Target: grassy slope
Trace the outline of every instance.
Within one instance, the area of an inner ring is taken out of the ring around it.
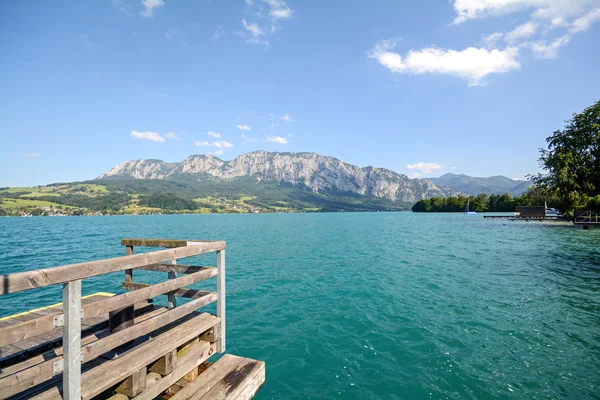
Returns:
[[[11,188],[0,191],[0,198],[4,197],[5,204],[0,206],[6,208],[41,207],[60,207],[61,201],[74,206],[85,204],[84,199],[120,193],[127,194],[124,198],[125,203],[120,203],[123,211],[132,213],[147,212],[161,212],[158,208],[138,206],[141,197],[155,193],[168,192],[184,198],[195,199],[199,206],[194,212],[204,213],[215,212],[237,212],[248,213],[268,210],[277,212],[330,210],[335,211],[388,210],[408,209],[409,205],[378,198],[363,196],[346,192],[333,192],[314,193],[309,188],[274,182],[258,182],[253,179],[245,178],[230,180],[216,180],[200,175],[184,175],[175,180],[111,180],[64,183],[38,187]],[[6,197],[21,201],[9,201]]]

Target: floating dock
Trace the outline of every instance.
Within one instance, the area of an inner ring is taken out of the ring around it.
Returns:
[[[500,215],[502,216],[496,215],[484,215],[484,218],[495,219],[505,219],[511,221],[527,221],[525,222],[533,221],[537,221],[542,222],[546,221],[563,222],[568,222],[568,220],[562,217],[551,216],[545,217],[524,217],[516,216]]]
[[[122,244],[126,249],[126,256],[0,276],[0,296],[52,285],[63,285],[63,302],[0,319],[0,399],[74,399],[151,400],[157,398],[180,400],[217,399],[251,399],[265,381],[265,362],[226,354],[213,364],[207,361],[214,355],[225,352],[226,339],[225,318],[225,241],[156,240],[150,239],[123,239]],[[123,288],[130,291],[123,294],[100,293],[81,297],[82,279],[124,270]],[[176,264],[178,259],[216,251],[216,267],[185,265]],[[166,273],[168,279],[158,284],[135,283],[132,275],[135,269]],[[185,287],[212,277],[216,278],[216,292],[195,290]],[[167,249],[133,255],[134,247],[163,247]],[[151,299],[163,295],[168,297],[168,307],[156,306]],[[216,315],[197,310],[216,301]],[[189,299],[184,303],[177,300],[182,298]]]

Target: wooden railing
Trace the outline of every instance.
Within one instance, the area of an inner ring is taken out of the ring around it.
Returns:
[[[0,295],[14,293],[59,284],[63,285],[63,299],[62,312],[49,313],[30,320],[20,321],[0,328],[0,347],[11,345],[52,331],[62,326],[63,346],[62,353],[48,360],[37,359],[34,367],[14,371],[9,369],[0,371],[0,398],[5,398],[62,374],[63,399],[89,398],[108,388],[111,381],[98,383],[96,387],[82,394],[82,362],[86,362],[130,343],[134,340],[166,327],[202,307],[216,301],[217,316],[220,320],[219,328],[212,332],[216,337],[212,338],[217,352],[224,352],[226,343],[225,316],[225,241],[200,241],[123,239],[122,243],[126,248],[126,256],[4,275],[0,277]],[[131,291],[86,304],[82,304],[82,280],[88,278],[118,271],[125,271],[123,288]],[[109,313],[110,334],[92,341],[85,341],[82,347],[82,320]],[[157,296],[168,295],[168,310],[145,320],[134,323],[134,305]],[[134,269],[167,272],[169,280],[151,285],[132,282]],[[216,251],[216,267],[177,265],[177,259],[203,254]],[[185,287],[212,277],[217,277],[216,293],[191,289]],[[167,249],[133,255],[133,249],[137,247],[166,247]],[[159,351],[152,355],[148,355],[150,362],[154,356],[162,357],[173,349],[165,349],[163,354]],[[192,300],[177,307],[177,297],[184,297]],[[175,349],[183,343],[174,344]]]

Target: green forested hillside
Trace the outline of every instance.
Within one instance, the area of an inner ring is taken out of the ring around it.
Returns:
[[[0,189],[0,215],[12,215],[25,213],[37,215],[172,213],[177,212],[216,213],[248,213],[310,211],[391,211],[408,210],[411,205],[384,199],[344,192],[328,191],[316,193],[304,186],[273,182],[260,182],[247,178],[241,178],[230,180],[211,180],[204,176],[183,175],[175,180],[140,180],[130,179],[124,180],[112,179],[71,183],[60,183],[46,186]]]

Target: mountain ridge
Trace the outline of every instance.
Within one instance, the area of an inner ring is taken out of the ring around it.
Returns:
[[[487,177],[474,177],[463,174],[447,173],[437,178],[427,178],[435,184],[452,188],[465,194],[471,195],[475,195],[483,193],[490,194],[501,194],[508,193],[513,196],[520,196],[527,190],[531,183],[524,180],[514,180],[502,175],[498,175]]]
[[[213,179],[228,180],[239,178],[253,178],[256,182],[271,181],[305,186],[314,192],[335,190],[403,202],[415,202],[419,200],[434,197],[445,197],[460,194],[452,188],[441,187],[426,179],[412,178],[388,169],[371,166],[361,167],[344,162],[334,157],[324,156],[310,152],[268,152],[259,150],[243,154],[229,161],[222,160],[212,155],[191,155],[180,162],[170,163],[155,159],[147,160],[143,159],[127,161],[116,166],[107,172],[98,176],[95,180],[118,179],[146,179],[171,180],[186,175],[202,175],[201,180],[209,177]]]

